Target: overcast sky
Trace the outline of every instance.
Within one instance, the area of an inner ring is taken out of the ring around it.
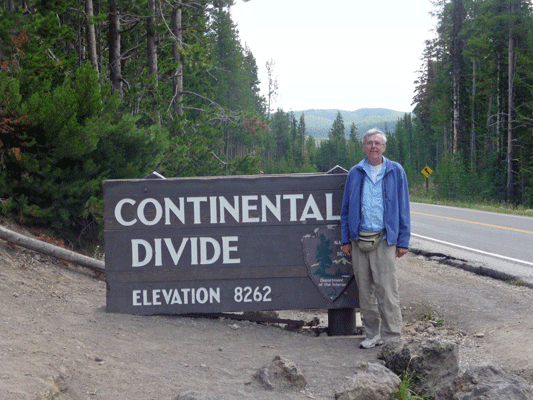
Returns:
[[[434,9],[430,0],[252,0],[248,2],[236,0],[236,4],[231,7],[232,20],[236,23],[242,43],[250,48],[257,62],[262,94],[267,94],[267,77],[265,63],[270,59],[275,60],[274,73],[278,81],[280,97],[273,109],[280,107],[286,112],[310,109],[339,109],[353,111],[362,108],[387,108],[403,112],[413,111],[411,105],[417,72],[421,66],[421,58],[425,45],[425,40],[433,38],[436,21],[428,13]]]

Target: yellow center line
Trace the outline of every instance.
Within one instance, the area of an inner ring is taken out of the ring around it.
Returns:
[[[442,216],[411,211],[411,213],[438,218],[446,219],[460,222],[464,222],[479,225],[506,230],[518,232],[530,234],[533,234],[533,231],[524,230],[502,226],[485,223],[466,220],[449,217]]]

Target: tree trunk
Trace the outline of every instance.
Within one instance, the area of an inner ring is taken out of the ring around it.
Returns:
[[[110,78],[112,85],[113,91],[118,91],[121,99],[123,96],[123,83],[121,71],[121,54],[120,21],[120,17],[118,9],[117,10],[116,0],[112,0],[109,4],[109,31],[108,35],[109,57],[109,62]]]
[[[506,194],[506,198],[508,202],[514,201],[514,194],[513,171],[512,165],[513,163],[513,120],[514,98],[514,59],[515,59],[513,31],[514,25],[511,19],[509,25],[508,48],[508,117],[507,126],[508,130],[507,135],[507,173]],[[514,6],[511,2],[510,7],[510,14],[512,15],[514,11]]]
[[[173,93],[174,91],[173,106],[174,110],[178,116],[183,115],[183,65],[181,61],[180,52],[183,46],[182,25],[182,10],[179,6],[172,9],[172,32],[174,36],[173,53],[173,61],[177,66],[177,68],[173,78]]]
[[[149,15],[147,19],[147,59],[149,72],[153,79],[153,85],[150,85],[149,90],[150,96],[152,99],[152,113],[157,113],[157,100],[155,96],[155,89],[158,84],[158,70],[157,47],[155,24],[155,18],[157,14],[157,0],[148,0]],[[157,123],[161,124],[161,118],[157,115]]]
[[[94,16],[93,7],[93,0],[86,0],[85,6],[85,10],[87,21],[87,28],[86,35],[88,51],[88,56],[91,63],[94,69],[98,72],[99,68],[97,58],[96,37],[95,28],[93,20]]]
[[[476,164],[476,133],[475,114],[476,92],[477,79],[476,75],[477,61],[474,57],[472,68],[472,95],[471,118],[471,130],[470,145],[471,169],[473,172]]]
[[[157,83],[158,64],[157,63],[157,48],[155,32],[155,23],[154,21],[156,13],[156,0],[148,0],[149,15],[147,19],[147,53],[149,73],[154,77]]]
[[[74,252],[42,241],[25,236],[10,230],[0,225],[0,238],[17,245],[34,250],[41,253],[45,254],[71,262],[73,262],[96,271],[101,272],[105,272],[105,263],[103,262]]]
[[[453,26],[452,39],[452,65],[453,87],[453,153],[455,154],[458,150],[458,145],[461,121],[461,95],[462,59],[462,44],[459,35],[462,28],[463,10],[462,0],[454,0]]]

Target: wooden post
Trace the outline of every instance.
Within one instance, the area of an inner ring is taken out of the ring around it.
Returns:
[[[354,308],[343,308],[339,309],[328,309],[328,332],[329,336],[343,336],[354,335],[356,328],[356,313]]]

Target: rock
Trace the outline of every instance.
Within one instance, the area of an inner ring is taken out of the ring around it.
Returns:
[[[444,387],[448,387],[453,379],[456,378],[459,372],[459,363],[458,348],[457,344],[445,341],[413,338],[405,342],[389,343],[380,351],[378,357],[384,360],[387,367],[396,374],[400,375],[405,372],[413,372],[413,376],[412,381],[413,385],[412,389],[415,393],[433,396]]]
[[[533,388],[529,386],[525,380],[519,377],[509,375],[505,370],[495,365],[486,363],[471,367],[463,374],[454,380],[449,390],[444,390],[434,399],[451,400],[472,400],[476,399],[491,400],[533,400]]]
[[[304,388],[307,384],[306,379],[299,367],[289,360],[279,356],[276,356],[269,364],[258,370],[254,376],[255,380],[259,382],[265,389],[272,390],[277,388],[290,389],[290,388],[297,389]]]
[[[173,399],[176,400],[216,400],[220,398],[218,398],[210,397],[204,393],[200,392],[192,391],[189,391],[182,393]]]
[[[378,363],[369,363],[364,371],[356,374],[345,386],[343,390],[335,393],[335,400],[389,400],[400,384],[400,378],[384,366]]]
[[[68,390],[67,379],[67,375],[63,373],[59,373],[57,376],[45,380],[41,380],[43,383],[43,388],[40,393],[38,393],[33,397],[37,400],[62,399],[61,394]]]

